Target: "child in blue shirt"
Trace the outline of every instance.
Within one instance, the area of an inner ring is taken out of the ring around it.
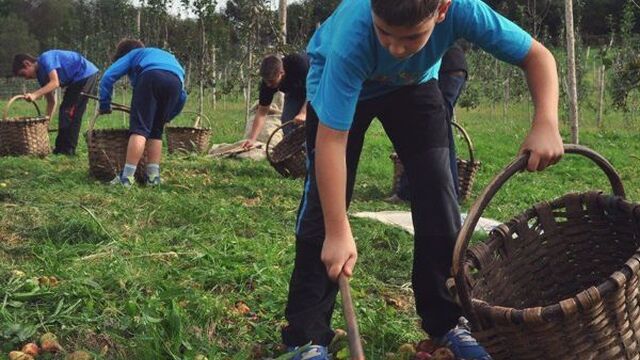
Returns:
[[[121,41],[117,46],[113,64],[106,70],[100,82],[99,89],[100,114],[111,113],[111,98],[114,83],[126,73],[133,88],[130,116],[130,134],[125,165],[121,173],[110,183],[132,186],[136,169],[146,147],[148,151],[148,159],[146,169],[146,184],[152,186],[160,184],[160,164],[162,148],[162,137],[164,125],[180,113],[186,101],[187,95],[184,89],[184,69],[172,54],[161,49],[153,48],[146,48],[140,40],[126,39]]]
[[[458,358],[484,360],[491,358],[464,327],[457,326],[462,310],[446,291],[445,282],[450,275],[454,243],[461,225],[458,206],[450,168],[448,112],[437,84],[439,64],[444,53],[458,38],[464,38],[503,60],[519,66],[524,70],[536,110],[530,131],[519,150],[530,153],[528,171],[541,170],[558,161],[564,151],[558,128],[558,82],[555,60],[548,50],[524,31],[479,0],[344,0],[316,32],[307,47],[310,63],[307,85],[307,151],[309,167],[296,225],[296,255],[285,314],[289,324],[282,331],[284,344],[293,349],[311,341],[314,345],[308,353],[300,355],[297,360],[327,359],[326,346],[333,337],[330,321],[338,288],[336,281],[340,274],[352,276],[358,255],[347,214],[347,209],[354,187],[356,170],[366,131],[375,116],[380,120],[405,168],[411,188],[411,206],[415,232],[412,280],[417,312],[422,320],[422,327],[432,338],[451,349]]]
[[[20,76],[26,79],[36,79],[42,88],[24,95],[28,101],[35,101],[44,95],[47,102],[47,109],[46,113],[51,119],[56,105],[54,90],[59,87],[66,88],[59,111],[58,128],[58,134],[53,152],[55,154],[74,155],[76,148],[83,115],[86,109],[88,98],[81,96],[81,92],[93,93],[97,82],[98,70],[96,66],[77,52],[56,49],[43,52],[37,59],[27,54],[15,54],[13,62],[13,72],[15,76]]]

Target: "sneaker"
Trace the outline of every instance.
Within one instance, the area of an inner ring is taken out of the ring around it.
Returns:
[[[153,176],[155,177],[149,178],[146,174],[145,177],[145,182],[146,186],[151,186],[151,187],[160,185],[161,183],[161,179],[159,175]]]
[[[127,188],[129,188],[135,183],[135,179],[133,176],[127,177],[122,177],[118,175],[108,183],[111,185],[121,185]]]
[[[310,346],[297,347],[293,347],[288,349],[288,353],[292,353],[296,352],[295,356],[290,360],[330,360],[328,353],[327,347],[322,346],[318,345],[308,345]]]
[[[492,358],[482,346],[477,341],[471,334],[468,320],[463,317],[459,318],[459,324],[448,332],[441,338],[437,340],[450,349],[455,355],[456,359],[465,360],[492,360]]]

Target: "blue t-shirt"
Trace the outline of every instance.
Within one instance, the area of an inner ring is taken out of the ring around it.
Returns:
[[[135,88],[138,76],[146,71],[155,70],[162,70],[170,72],[176,75],[180,80],[183,86],[179,101],[174,111],[170,117],[172,118],[179,113],[187,99],[187,95],[184,89],[184,83],[185,71],[173,54],[161,49],[155,48],[139,48],[131,51],[112,64],[105,72],[99,84],[100,104],[100,109],[108,109],[110,106],[114,82],[126,74],[130,81],[131,85]]]
[[[37,80],[41,86],[45,86],[49,81],[49,74],[52,70],[56,70],[59,78],[60,85],[64,87],[76,82],[83,80],[92,75],[98,72],[98,68],[92,63],[77,52],[62,50],[49,50],[41,54],[37,59],[38,68],[36,74]]]
[[[370,99],[390,92],[402,86],[424,83],[437,77],[442,56],[457,39],[463,38],[477,45],[502,60],[514,64],[520,63],[528,53],[532,44],[532,37],[519,27],[493,10],[480,0],[453,0],[444,21],[436,25],[428,42],[419,52],[406,59],[400,60],[393,57],[380,43],[375,33],[372,16],[371,0],[343,0],[337,9],[314,34],[307,48],[310,59],[310,68],[307,79],[307,97],[324,125],[337,130],[345,131],[350,128],[358,100]]]

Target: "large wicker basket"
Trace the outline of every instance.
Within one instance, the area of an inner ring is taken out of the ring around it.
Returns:
[[[453,256],[454,280],[447,283],[458,296],[465,313],[471,320],[475,337],[484,345],[495,360],[583,359],[624,360],[640,359],[640,298],[638,279],[640,268],[640,206],[624,199],[624,189],[617,173],[603,157],[589,149],[574,145],[565,145],[565,152],[586,155],[606,173],[613,189],[613,195],[594,192],[568,194],[551,202],[537,204],[494,230],[487,241],[467,249],[474,228],[487,205],[503,184],[512,176],[526,167],[528,158],[525,154],[506,167],[487,187],[473,205],[458,237]]]
[[[469,159],[457,158],[458,182],[458,201],[462,202],[466,200],[470,197],[475,179],[481,163],[475,159],[473,145],[469,136],[465,129],[456,122],[450,123],[459,130],[463,137],[468,148],[469,154]],[[404,171],[403,165],[398,155],[395,152],[390,155],[390,159],[393,161],[394,167],[394,171],[392,185],[392,193],[397,193],[400,185],[400,179]]]
[[[274,130],[267,141],[266,148],[266,152],[267,158],[270,163],[282,176],[290,178],[304,178],[307,172],[306,165],[306,150],[305,143],[306,139],[305,126],[303,125],[296,126],[292,131],[286,134],[278,144],[271,146],[271,142],[276,132],[283,131],[283,127],[295,125],[294,121],[290,121],[284,123]]]
[[[89,164],[89,175],[101,181],[110,181],[122,172],[125,162],[130,134],[128,129],[95,129],[96,120],[100,116],[97,112],[90,121],[86,135]],[[143,156],[138,164],[135,176],[137,181],[142,182],[144,178],[144,168],[147,161],[147,151],[145,150]],[[114,106],[113,110],[128,112],[127,108]]]
[[[210,120],[206,115],[196,112],[182,112],[185,113],[190,113],[196,115],[193,127],[188,127],[166,126],[165,128],[167,136],[168,153],[181,152],[189,153],[193,152],[198,153],[203,153],[207,151],[211,134],[211,124]],[[199,126],[202,118],[206,120],[208,127],[204,128]]]
[[[50,153],[50,148],[48,132],[49,120],[49,116],[42,116],[38,106],[34,101],[32,103],[36,109],[38,115],[30,117],[17,117],[9,118],[8,111],[11,105],[18,99],[24,99],[24,96],[19,95],[10,99],[5,107],[2,121],[0,121],[0,156],[9,156],[34,155],[44,157]]]

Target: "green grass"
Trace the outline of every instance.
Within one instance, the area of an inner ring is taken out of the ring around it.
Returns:
[[[66,350],[85,349],[107,359],[193,359],[196,354],[205,354],[210,359],[250,359],[258,347],[267,356],[276,356],[294,253],[293,229],[303,181],[282,179],[266,162],[254,163],[186,155],[168,155],[163,161],[164,185],[157,189],[108,187],[89,178],[85,142],[82,138],[78,157],[0,158],[0,227],[0,357],[49,330],[57,334]],[[352,220],[360,257],[352,285],[358,318],[368,358],[379,359],[405,342],[418,340],[425,335],[420,331],[412,305],[394,306],[390,298],[403,301],[412,298],[409,289],[413,239],[403,231],[363,219]],[[484,216],[505,220],[540,201],[549,200],[570,191],[607,188],[606,178],[588,161],[570,155],[556,167],[541,174],[519,174],[502,189]],[[512,106],[506,119],[487,108],[458,112],[458,118],[472,135],[482,166],[475,188],[475,195],[515,155],[529,124],[526,106]],[[588,126],[582,133],[582,143],[602,153],[619,169],[630,199],[640,199],[640,136],[634,124],[627,124],[620,114],[611,113],[604,132]],[[407,209],[405,205],[391,205],[384,202],[391,184],[392,166],[388,156],[392,149],[378,122],[368,132],[351,211]],[[236,101],[223,110],[207,110],[214,124],[213,143],[238,141],[244,127],[242,105]],[[59,287],[39,288],[29,279],[52,275],[61,280]],[[125,126],[121,115],[99,118],[99,127]],[[245,302],[252,311],[247,315],[234,310],[237,302]],[[29,113],[28,104],[17,104],[12,113]],[[335,311],[335,326],[345,328],[340,311]],[[26,273],[24,277],[11,276],[12,269]],[[564,139],[568,139],[567,128],[563,128]]]

